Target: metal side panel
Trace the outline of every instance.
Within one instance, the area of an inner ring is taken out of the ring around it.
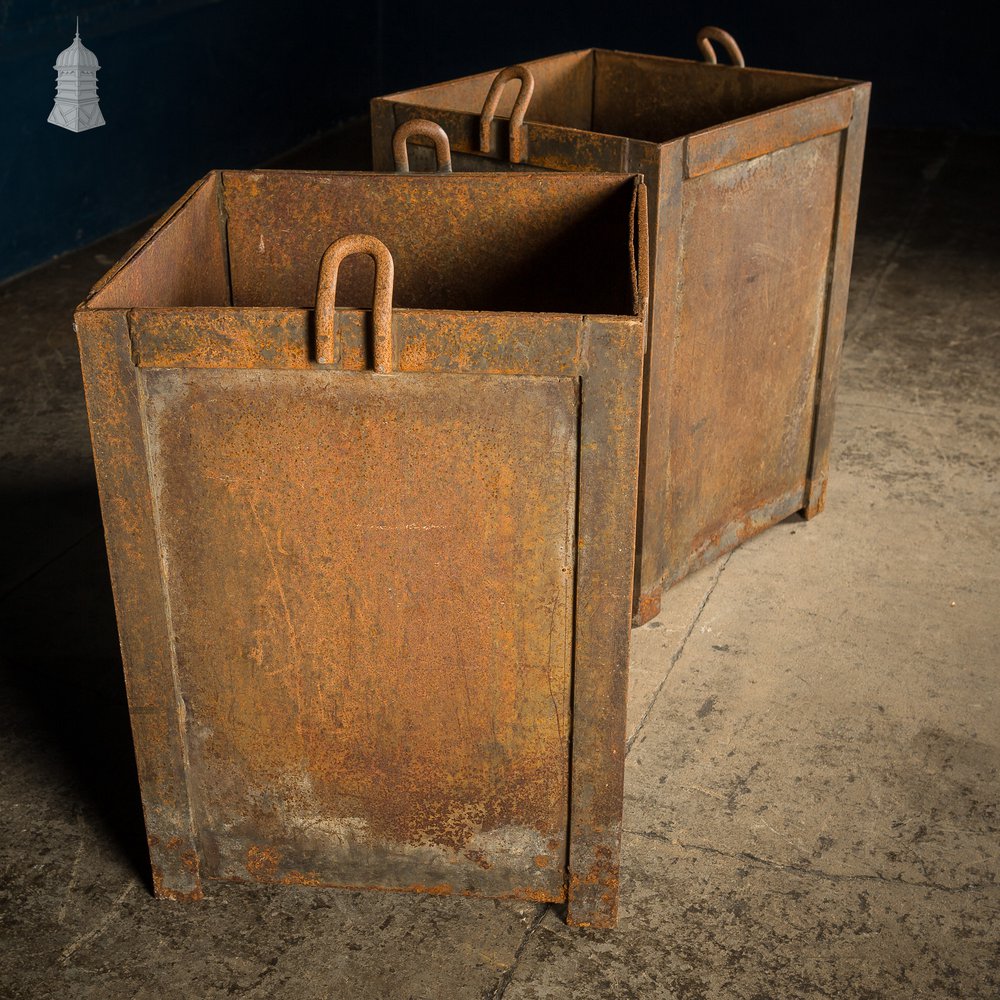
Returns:
[[[819,353],[824,319],[840,160],[840,135],[824,136],[685,181],[680,253],[682,293],[673,353],[669,425],[672,516],[666,528],[668,540],[667,584],[806,504]]]
[[[384,376],[324,370],[144,370],[139,375],[188,746],[190,792],[204,875],[214,878],[517,896],[542,900],[565,899],[579,393],[578,379],[437,374]]]

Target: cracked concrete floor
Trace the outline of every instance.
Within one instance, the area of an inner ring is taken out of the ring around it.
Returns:
[[[995,997],[1000,993],[997,772],[1000,759],[997,468],[1000,451],[1000,214],[995,185],[1000,139],[876,132],[869,146],[828,508],[815,522],[788,520],[672,591],[659,619],[633,634],[622,918],[617,932],[569,930],[554,911],[524,904],[292,888],[215,887],[206,902],[182,908],[150,898],[139,808],[70,312],[134,234],[115,237],[0,288],[3,345],[0,444],[5,555],[0,571],[0,733],[1,995],[15,997],[157,998],[576,998]]]

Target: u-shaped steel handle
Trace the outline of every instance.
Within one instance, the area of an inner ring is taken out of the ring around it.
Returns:
[[[335,361],[334,340],[336,288],[339,268],[344,259],[355,254],[367,254],[373,258],[375,265],[373,312],[374,340],[374,371],[379,374],[391,374],[393,349],[392,334],[392,301],[394,270],[393,259],[387,247],[373,235],[356,234],[343,237],[331,244],[324,254],[321,262],[316,307],[316,331],[317,361],[321,364],[331,364]]]
[[[409,162],[407,146],[408,140],[416,135],[432,140],[435,150],[437,166],[436,173],[452,173],[451,153],[448,137],[443,128],[437,123],[422,119],[412,119],[397,127],[393,137],[393,152],[396,172],[401,173],[409,173]]]
[[[703,55],[705,62],[712,64],[717,64],[717,57],[711,41],[719,42],[727,53],[732,64],[743,69],[746,65],[742,51],[732,35],[719,27],[711,26],[705,26],[698,31],[696,38],[697,44]]]
[[[491,152],[491,127],[504,85],[515,79],[520,80],[520,89],[509,120],[510,134],[509,138],[510,162],[521,163],[523,154],[521,131],[534,88],[534,79],[527,67],[520,65],[513,65],[499,72],[492,83],[483,106],[480,119],[480,151],[486,153]]]

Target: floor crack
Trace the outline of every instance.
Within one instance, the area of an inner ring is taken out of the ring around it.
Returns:
[[[915,888],[928,889],[948,893],[962,893],[1000,889],[1000,883],[969,883],[959,886],[950,886],[929,881],[923,882],[908,880],[901,877],[891,877],[880,874],[836,874],[806,865],[782,863],[747,852],[729,852],[705,844],[688,844],[654,831],[625,830],[626,834],[660,841],[684,850],[701,852],[737,861],[745,861],[778,871],[793,873],[835,883],[873,882],[896,886],[900,885]]]
[[[129,881],[119,893],[112,902],[109,910],[100,921],[89,930],[75,937],[62,951],[57,962],[63,966],[68,964],[77,951],[96,940],[106,931],[110,924],[120,916],[120,908],[126,897],[136,888],[136,883]]]
[[[681,657],[692,634],[720,580],[721,576],[733,555],[731,551],[720,562],[714,577],[705,595],[693,617],[690,625],[683,637],[679,646],[671,658],[667,670],[656,689],[648,705],[633,734],[626,740],[626,756],[627,756],[649,717],[674,667]]]
[[[549,905],[542,905],[531,921],[515,951],[510,965],[500,976],[493,988],[485,994],[483,1000],[501,1000],[512,980],[524,952],[531,938],[549,909]]]
[[[42,574],[55,563],[90,539],[96,533],[100,532],[102,526],[98,523],[88,528],[74,541],[67,545],[22,576],[0,593],[0,602],[4,601],[21,588]]]

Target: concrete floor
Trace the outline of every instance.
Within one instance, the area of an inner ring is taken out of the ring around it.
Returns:
[[[152,899],[71,316],[72,308],[136,235],[124,233],[0,288],[0,483],[5,541],[0,573],[0,927],[0,995],[15,998],[490,998],[836,998],[995,997],[1000,993],[1000,906],[998,813],[1000,606],[997,470],[1000,457],[1000,212],[995,189],[1000,139],[883,132],[870,139],[827,513],[812,522],[787,521],[671,591],[660,618],[634,633],[621,928],[611,933],[568,929],[553,910],[525,904],[293,888],[214,886],[207,901],[186,907]],[[298,163],[337,162],[314,150],[300,154]]]

